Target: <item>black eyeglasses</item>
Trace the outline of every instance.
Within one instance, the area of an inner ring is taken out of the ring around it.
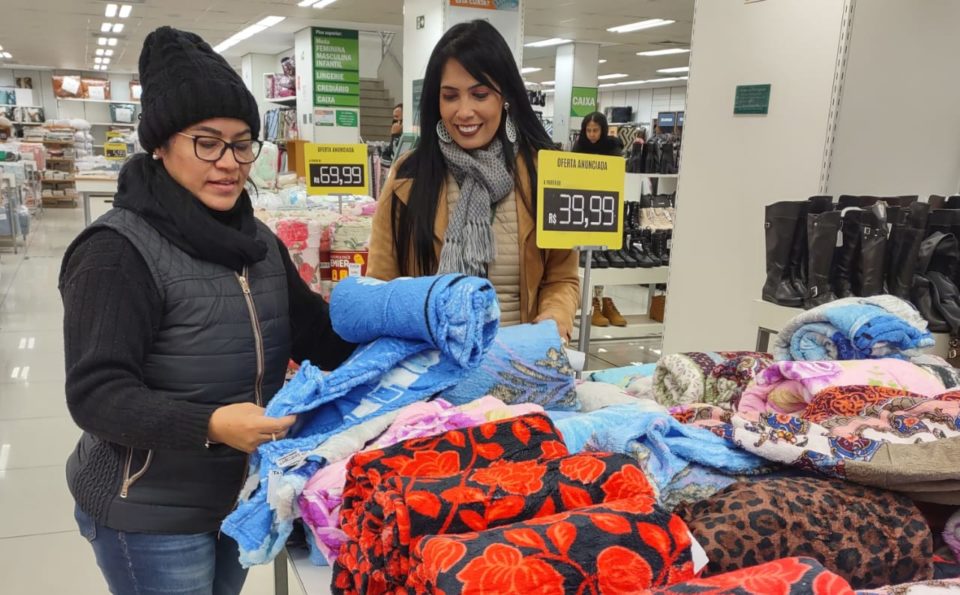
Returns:
[[[222,159],[228,148],[232,150],[235,160],[241,164],[250,164],[257,160],[262,148],[262,143],[258,140],[242,140],[229,143],[219,138],[210,136],[196,136],[178,132],[182,136],[193,139],[194,149],[196,157],[202,161],[214,163]]]

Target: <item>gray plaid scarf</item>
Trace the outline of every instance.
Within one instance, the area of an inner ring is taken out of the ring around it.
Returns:
[[[467,152],[454,143],[440,142],[441,151],[449,168],[460,188],[460,198],[450,218],[440,258],[438,274],[458,273],[486,278],[488,264],[494,260],[496,252],[491,222],[493,207],[514,190],[514,178],[506,166],[501,141],[495,137],[488,147]]]

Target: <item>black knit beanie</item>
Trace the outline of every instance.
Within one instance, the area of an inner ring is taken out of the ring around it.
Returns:
[[[194,34],[165,26],[157,29],[146,37],[139,60],[139,74],[142,87],[141,106],[142,110],[138,131],[142,148],[151,153],[175,134],[196,123],[211,118],[238,118],[250,126],[253,138],[258,138],[260,129],[259,111],[256,101],[232,67],[201,38]]]

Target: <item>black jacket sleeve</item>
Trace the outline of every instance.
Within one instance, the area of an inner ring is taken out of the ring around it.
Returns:
[[[203,448],[206,441],[209,419],[217,406],[173,400],[151,391],[143,382],[142,368],[162,319],[162,301],[145,261],[133,245],[116,231],[106,229],[95,231],[74,250],[66,264],[60,288],[64,306],[64,333],[67,406],[74,420],[82,429],[103,439],[126,446],[145,449],[182,449]]]
[[[277,239],[287,275],[292,344],[292,359],[298,363],[308,359],[315,365],[326,371],[334,369],[344,362],[356,349],[356,345],[345,341],[337,335],[332,326],[328,305],[322,296],[313,292],[301,278],[283,242]]]

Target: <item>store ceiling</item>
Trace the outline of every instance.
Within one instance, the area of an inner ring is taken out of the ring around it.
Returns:
[[[288,17],[282,23],[234,47],[224,55],[237,64],[241,55],[250,52],[279,53],[292,46],[293,33],[307,26],[324,24],[349,25],[370,31],[403,29],[403,0],[338,0],[325,9],[300,8],[297,0],[136,0],[125,2],[134,6],[128,19],[105,18],[106,0],[0,0],[3,25],[0,29],[0,46],[13,55],[13,60],[0,61],[0,68],[18,64],[63,69],[92,70],[101,24],[107,21],[126,25],[118,36],[110,71],[135,73],[139,51],[146,34],[163,24],[193,31],[214,44],[269,15]],[[633,80],[671,76],[657,73],[657,69],[687,65],[688,54],[653,58],[636,56],[636,52],[674,46],[689,47],[694,0],[525,0],[525,36],[527,42],[556,37],[601,43],[600,57],[609,61],[600,66],[600,74],[625,73]],[[524,78],[532,82],[553,81],[555,48],[524,48],[524,66],[543,69]],[[609,33],[607,28],[651,18],[675,19],[675,24],[626,34]]]

